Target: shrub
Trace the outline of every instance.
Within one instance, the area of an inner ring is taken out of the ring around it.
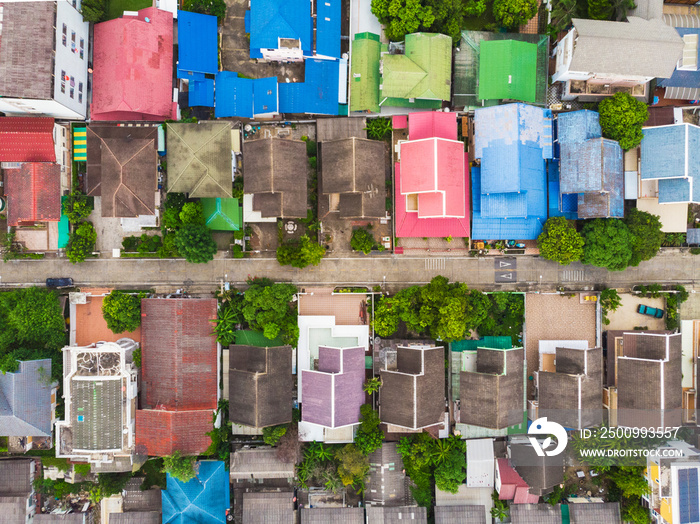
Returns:
[[[193,456],[182,456],[179,451],[175,451],[172,455],[163,457],[163,471],[169,474],[174,478],[184,483],[185,483],[194,478],[197,474],[197,470],[196,463],[197,457]]]
[[[315,141],[309,139],[309,140],[306,141],[306,146],[307,156],[311,158],[312,157],[316,157],[317,155],[317,145]]]
[[[289,425],[279,425],[277,426],[272,426],[263,428],[263,439],[266,445],[275,446],[286,433]]]
[[[232,248],[232,254],[233,258],[238,258],[236,259],[244,258],[244,253],[241,245],[237,244],[234,244]]]
[[[62,211],[67,217],[71,224],[76,224],[87,218],[92,212],[94,207],[93,203],[94,199],[83,194],[74,191],[67,197],[63,203]]]
[[[200,200],[195,202],[188,202],[184,204],[179,214],[180,220],[183,225],[205,225],[205,218],[203,212],[203,206]]]
[[[193,263],[205,263],[212,260],[217,251],[217,247],[210,230],[205,225],[190,224],[184,226],[175,233],[174,244],[178,252],[183,255],[188,262]]]
[[[375,241],[373,236],[367,229],[363,228],[357,228],[353,233],[351,240],[351,246],[353,250],[361,252],[368,255],[375,245]]]
[[[220,25],[225,17],[227,8],[225,0],[184,0],[184,10],[209,15],[216,16]]]
[[[540,251],[540,256],[546,259],[555,261],[562,265],[567,265],[572,262],[580,260],[584,252],[584,239],[568,221],[563,217],[551,217],[545,223],[542,232],[537,239],[538,246]]]
[[[140,325],[141,321],[141,299],[145,297],[145,293],[133,294],[125,293],[117,290],[113,290],[104,298],[102,308],[103,316],[109,329],[116,334],[135,331]]]
[[[94,248],[96,240],[96,233],[92,224],[88,222],[82,222],[70,236],[66,254],[68,258],[73,264],[83,262],[92,252]]]
[[[326,252],[325,248],[316,242],[311,240],[307,235],[303,235],[298,243],[286,243],[279,246],[276,253],[278,262],[282,265],[291,265],[292,267],[303,268],[309,265],[318,265]]]
[[[582,263],[606,268],[612,271],[621,271],[625,269],[632,257],[631,236],[628,228],[623,221],[616,219],[595,219],[584,226],[582,234],[585,242]]]
[[[493,14],[497,21],[505,28],[514,28],[527,22],[537,14],[538,7],[537,0],[495,0],[493,4]]]
[[[604,137],[618,141],[621,147],[626,150],[631,149],[639,145],[642,139],[642,126],[648,118],[648,110],[646,104],[635,99],[630,94],[619,92],[613,96],[605,98],[599,105],[599,119],[602,132]]]

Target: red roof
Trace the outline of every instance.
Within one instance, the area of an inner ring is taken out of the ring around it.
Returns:
[[[160,120],[173,118],[173,87],[172,83],[173,61],[173,20],[172,13],[154,8],[138,10],[138,16],[127,16],[96,24],[94,28],[94,65],[91,110],[91,119],[96,120]]]
[[[0,121],[0,162],[55,162],[56,158],[53,137],[54,119],[39,117],[2,117]]]
[[[135,441],[138,452],[152,456],[160,456],[171,455],[176,449],[184,455],[198,455],[204,453],[211,443],[211,438],[205,434],[213,430],[213,410],[181,411],[137,410],[135,424]]]
[[[511,500],[515,503],[529,503],[536,504],[539,500],[539,496],[535,495],[529,493],[529,486],[509,463],[508,459],[502,458],[497,460],[498,477],[500,481],[499,500]]]
[[[418,113],[411,113],[408,117],[409,140],[420,140],[425,138],[436,137],[451,140],[457,140],[457,130],[456,113],[446,112],[422,112]]]
[[[59,221],[61,213],[60,192],[60,165],[53,163],[22,163],[19,169],[13,169],[5,170],[5,195],[7,196],[8,222],[9,226],[17,226],[21,222],[50,221]]]

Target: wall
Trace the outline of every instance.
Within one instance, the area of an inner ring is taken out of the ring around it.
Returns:
[[[82,118],[86,117],[87,101],[87,89],[89,49],[89,24],[83,21],[82,16],[78,10],[79,2],[74,8],[70,0],[59,0],[57,5],[54,82],[54,99],[76,113]],[[73,78],[73,82],[62,80],[61,75],[62,70],[68,76]],[[66,35],[66,44],[63,46],[63,24],[67,26]],[[80,40],[84,41],[83,58],[80,57]],[[73,90],[73,97],[70,96],[71,86]],[[75,40],[73,43],[73,32],[75,32]],[[80,87],[82,83],[82,101]],[[60,90],[64,87],[64,93]]]
[[[45,115],[59,119],[80,120],[84,119],[84,115],[73,110],[54,100],[41,100],[10,98],[0,98],[0,112],[6,112],[8,116]]]

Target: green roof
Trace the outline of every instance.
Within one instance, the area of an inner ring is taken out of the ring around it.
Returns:
[[[259,347],[276,347],[284,345],[281,338],[270,339],[266,338],[262,332],[247,330],[240,330],[236,332],[236,345],[245,345]]]
[[[381,81],[382,86],[380,105],[391,105],[391,99],[420,99],[436,101],[450,101],[451,84],[452,41],[450,37],[441,34],[423,33],[416,33],[405,36],[405,55],[396,55],[384,54],[382,60],[383,75]]]
[[[482,348],[503,349],[509,349],[513,348],[511,337],[507,336],[486,336],[480,339],[469,339],[456,341],[450,344],[451,351],[460,352],[464,351],[475,350],[480,347]]]
[[[206,224],[209,229],[220,231],[236,231],[240,230],[242,222],[242,211],[237,198],[202,198],[201,201],[203,207]]]
[[[379,103],[379,84],[380,80],[379,69],[379,64],[381,52],[381,45],[378,35],[371,33],[360,33],[355,36],[352,45],[350,99],[350,111],[371,111],[376,113],[380,112]]]
[[[536,99],[537,44],[513,40],[481,41],[480,58],[478,100],[501,99],[511,99],[534,103]]]

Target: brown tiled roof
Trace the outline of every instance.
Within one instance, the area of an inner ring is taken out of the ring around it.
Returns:
[[[232,345],[229,349],[229,415],[231,422],[259,428],[289,423],[292,419],[292,394],[293,386],[292,363],[292,346],[284,346],[264,348],[240,345]]]
[[[244,163],[244,193],[253,194],[253,210],[261,212],[263,217],[301,218],[307,217],[307,186],[306,182],[308,166],[305,143],[301,141],[275,138],[244,141],[243,153]]]
[[[205,434],[213,430],[213,410],[174,411],[141,409],[136,411],[135,426],[135,440],[137,453],[152,456],[162,456],[171,455],[175,450],[179,451],[184,455],[199,455],[205,452],[211,443],[211,438]]]
[[[350,118],[342,117],[340,118],[326,118],[318,120],[316,126],[316,136],[318,142],[330,141],[353,137],[363,138],[367,138],[366,127],[366,118]]]
[[[2,34],[0,38],[0,96],[48,100],[53,98],[53,82],[52,78],[54,63],[53,51],[56,31],[54,27],[56,8],[55,2],[3,2]]]
[[[61,212],[60,193],[60,165],[53,163],[22,163],[19,169],[5,170],[5,193],[8,198],[8,225],[17,226],[21,222],[50,221],[59,221]]]
[[[90,125],[87,129],[87,167],[86,188],[89,195],[102,197],[102,217],[135,217],[141,215],[153,215],[155,211],[155,196],[157,189],[157,127],[131,127]]]
[[[509,448],[512,466],[528,485],[530,494],[535,495],[542,496],[552,491],[554,487],[564,482],[564,469],[563,454],[556,456],[549,456],[539,457],[536,453],[535,449],[528,440],[524,440],[517,443],[510,443]]]

